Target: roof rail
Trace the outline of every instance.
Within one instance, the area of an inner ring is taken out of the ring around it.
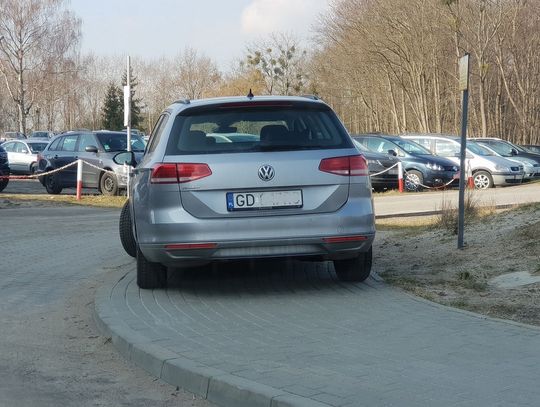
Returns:
[[[301,95],[301,97],[308,98],[314,100],[320,100],[320,99],[317,95],[311,94],[304,94],[306,95]]]
[[[180,99],[173,102],[173,104],[190,104],[190,100],[186,98],[184,99]]]

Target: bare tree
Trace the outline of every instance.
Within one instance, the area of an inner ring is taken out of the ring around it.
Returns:
[[[248,47],[247,64],[258,69],[265,82],[266,93],[271,94],[277,93],[284,95],[296,94],[300,93],[305,89],[307,81],[306,68],[305,64],[307,57],[307,51],[301,48],[298,41],[293,35],[286,33],[272,33],[268,39],[252,44]]]
[[[3,76],[10,97],[17,107],[19,131],[26,133],[27,117],[35,102],[37,93],[47,79],[63,73],[58,67],[64,65],[59,62],[69,57],[74,52],[80,37],[80,21],[64,8],[64,0],[0,0],[0,71]]]
[[[218,89],[220,77],[219,71],[215,63],[209,58],[204,55],[200,56],[195,49],[188,47],[180,54],[176,58],[174,62],[176,71],[175,80],[177,86],[182,94],[178,95],[192,99],[198,99],[216,93]]]

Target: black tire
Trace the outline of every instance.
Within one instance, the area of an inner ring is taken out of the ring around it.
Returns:
[[[144,289],[164,288],[167,284],[167,269],[163,264],[150,262],[144,257],[138,245],[136,245],[137,274],[137,284],[139,288]]]
[[[405,189],[410,192],[418,192],[422,190],[422,186],[418,184],[422,184],[424,183],[423,176],[421,172],[416,170],[411,170],[407,171],[406,177],[404,181],[405,185]]]
[[[5,178],[7,179],[0,179],[0,192],[2,192],[7,186],[9,182],[9,179]],[[0,176],[6,175],[10,175],[8,174],[4,174],[1,170],[0,172]]]
[[[115,196],[119,194],[119,190],[118,183],[117,179],[115,175],[110,173],[103,173],[100,180],[100,188],[103,195],[111,196]]]
[[[353,282],[361,282],[367,279],[370,275],[372,264],[372,248],[370,247],[368,251],[360,254],[358,257],[352,259],[340,260],[333,260],[334,266],[338,279],[342,281]]]
[[[31,175],[35,174],[35,173],[37,169],[37,163],[32,163],[30,166],[29,170]]]
[[[124,249],[128,255],[135,258],[137,254],[136,241],[133,232],[130,209],[129,201],[127,201],[122,208],[119,221],[119,233],[121,242]]]
[[[60,183],[59,176],[57,173],[45,176],[44,183],[46,190],[49,194],[53,194],[55,195],[60,194],[63,188],[62,187]]]
[[[493,187],[494,183],[493,184],[493,179],[490,173],[486,171],[477,171],[473,176],[474,188],[477,189],[488,189]]]

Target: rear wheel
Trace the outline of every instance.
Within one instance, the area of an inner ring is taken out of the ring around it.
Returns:
[[[123,247],[127,254],[132,257],[136,257],[137,253],[135,237],[134,237],[130,210],[129,201],[127,201],[124,205],[121,211],[119,223],[119,233],[121,242]]]
[[[164,288],[167,284],[167,268],[163,265],[159,263],[149,262],[142,253],[138,245],[136,245],[137,274],[137,284],[139,288],[144,289]]]
[[[112,196],[118,195],[119,193],[118,181],[115,175],[110,173],[104,173],[101,178],[100,183],[100,188],[103,195]]]
[[[421,188],[421,184],[423,184],[423,177],[422,173],[416,170],[411,170],[407,172],[405,180],[405,187],[407,191],[414,192],[421,191],[422,187]]]
[[[335,270],[338,277],[341,281],[361,282],[367,279],[370,274],[372,263],[372,247],[368,251],[360,254],[358,257],[352,259],[340,260],[333,260]]]
[[[486,171],[477,171],[473,176],[473,180],[475,189],[488,189],[492,187],[493,187],[493,180],[490,174]]]
[[[62,187],[60,183],[58,174],[52,174],[46,176],[44,181],[44,185],[46,189],[46,191],[50,194],[60,194],[62,190]]]

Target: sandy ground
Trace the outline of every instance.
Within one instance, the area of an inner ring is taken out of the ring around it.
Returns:
[[[540,325],[540,276],[540,203],[494,214],[472,221],[465,228],[465,249],[457,250],[457,237],[452,230],[448,230],[436,225],[402,227],[403,220],[386,221],[379,229],[375,245],[374,269],[387,281],[415,294],[445,305],[454,306],[492,316],[536,325]],[[499,276],[511,277],[518,281],[514,288],[502,288],[497,282]]]

